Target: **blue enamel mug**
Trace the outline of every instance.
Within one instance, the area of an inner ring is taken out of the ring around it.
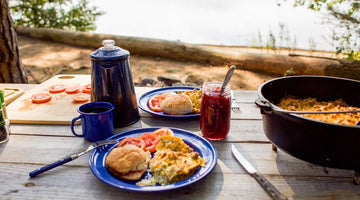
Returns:
[[[97,102],[92,102],[81,105],[78,109],[78,111],[80,114],[79,116],[74,118],[71,123],[71,127],[72,133],[76,136],[80,137],[84,137],[88,141],[93,141],[103,140],[113,135],[114,129],[114,124],[113,115],[114,105],[108,102],[96,101]],[[75,122],[81,118],[82,135],[75,132],[74,127]]]

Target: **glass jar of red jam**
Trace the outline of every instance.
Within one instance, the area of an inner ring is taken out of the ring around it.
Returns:
[[[230,123],[231,111],[230,113],[231,105],[230,89],[231,90],[229,83],[226,87],[224,91],[220,97],[220,93],[222,84],[221,82],[206,82],[203,86],[202,91],[203,93],[201,102],[200,123],[200,128],[203,136],[211,140],[219,140],[224,139],[227,135],[229,131],[230,127]]]

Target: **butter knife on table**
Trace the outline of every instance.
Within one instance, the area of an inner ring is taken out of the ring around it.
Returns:
[[[285,196],[278,190],[262,175],[245,159],[234,145],[233,144],[231,148],[233,154],[240,164],[244,167],[246,171],[254,177],[260,184],[269,194],[273,199],[278,200],[285,200],[288,198]]]

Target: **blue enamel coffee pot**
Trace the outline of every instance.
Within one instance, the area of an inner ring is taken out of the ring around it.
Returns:
[[[91,101],[104,101],[112,103],[115,107],[113,111],[114,121],[114,128],[123,127],[135,123],[140,119],[134,87],[130,67],[129,60],[130,52],[115,46],[115,40],[104,40],[102,45],[105,45],[94,52],[90,55],[92,64],[91,83]]]

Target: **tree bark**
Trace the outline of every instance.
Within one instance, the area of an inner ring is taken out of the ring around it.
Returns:
[[[20,59],[17,37],[14,27],[13,21],[11,17],[9,7],[8,0],[0,0],[0,83],[27,83],[28,81],[23,65]]]

